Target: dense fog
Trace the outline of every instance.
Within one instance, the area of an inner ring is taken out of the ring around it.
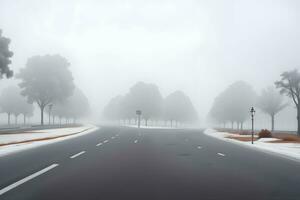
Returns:
[[[256,127],[272,129],[270,116],[275,115],[275,129],[297,130],[295,102],[287,92],[279,93],[281,85],[274,83],[282,79],[281,74],[299,68],[300,39],[299,15],[300,2],[295,0],[260,0],[230,1],[226,0],[144,1],[133,0],[129,1],[113,0],[49,0],[45,1],[31,0],[0,0],[0,22],[1,36],[10,40],[6,54],[11,62],[7,69],[3,68],[0,88],[2,111],[0,118],[2,124],[8,123],[7,112],[12,118],[10,123],[14,123],[14,115],[24,115],[19,121],[26,120],[26,116],[34,123],[40,122],[40,110],[44,108],[45,122],[48,122],[47,108],[57,116],[57,120],[75,121],[79,118],[95,122],[106,120],[128,120],[135,117],[135,110],[143,108],[146,119],[165,121],[176,120],[204,126],[212,124],[241,127],[249,129],[250,109],[253,105],[256,110]],[[134,93],[134,87],[143,84],[142,88],[139,94]],[[50,79],[56,74],[60,75],[54,80]],[[24,105],[19,109],[12,105]],[[46,79],[49,84],[43,85]],[[37,86],[33,90],[31,84]],[[172,99],[179,100],[175,104]],[[3,40],[5,45],[9,40]]]

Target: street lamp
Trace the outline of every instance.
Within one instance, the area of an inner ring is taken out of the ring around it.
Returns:
[[[141,110],[136,110],[136,115],[138,115],[138,128],[140,128],[140,119],[142,112]]]
[[[49,109],[49,126],[51,122],[50,120],[52,107],[53,107],[53,104],[50,104],[48,105]]]
[[[254,107],[252,107],[250,111],[251,115],[252,125],[252,141],[251,139],[252,143],[253,145],[254,135],[254,117],[256,110],[255,112]]]

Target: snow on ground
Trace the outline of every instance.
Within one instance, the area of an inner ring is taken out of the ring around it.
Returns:
[[[254,144],[251,144],[251,142],[245,142],[227,138],[225,137],[232,136],[237,136],[237,134],[233,134],[224,132],[217,132],[216,130],[212,129],[206,129],[204,132],[206,135],[237,144],[247,147],[259,150],[264,152],[268,152],[282,157],[289,158],[293,160],[300,161],[300,144],[298,143],[269,143],[269,141],[273,141],[278,139],[272,138],[264,138],[257,140],[259,141],[254,141]]]
[[[19,143],[17,144],[12,144],[0,146],[0,156],[2,156],[19,151],[31,148],[34,148],[43,145],[61,141],[72,138],[84,135],[92,132],[98,129],[98,127],[91,125],[84,125],[84,126],[68,128],[52,129],[40,130],[28,131],[24,131],[24,133],[8,134],[0,134],[0,145],[11,143]],[[40,141],[29,141],[31,140],[42,140]]]

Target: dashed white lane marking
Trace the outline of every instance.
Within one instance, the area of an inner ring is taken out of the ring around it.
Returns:
[[[99,146],[103,144],[103,142],[102,144],[101,142],[96,145],[97,146]]]
[[[111,139],[115,139],[114,135],[112,138],[111,136]]]
[[[217,154],[224,157],[225,155],[226,154],[218,153]]]
[[[2,195],[7,192],[30,180],[38,176],[43,174],[52,169],[60,165],[58,164],[53,164],[37,172],[22,179],[4,188],[0,190],[0,195]]]
[[[105,143],[106,143],[110,140],[106,140],[104,141],[102,142]]]
[[[83,152],[80,152],[70,157],[72,159],[77,157],[85,153],[85,151],[81,151]]]
[[[199,149],[202,149],[202,147],[200,146],[196,147]]]
[[[134,143],[137,143],[138,141],[139,140],[135,140]]]

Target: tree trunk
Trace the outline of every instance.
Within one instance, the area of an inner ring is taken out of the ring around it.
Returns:
[[[231,129],[233,129],[234,122],[232,120],[231,125]]]
[[[55,116],[53,114],[52,119],[52,123],[54,126],[55,120]]]
[[[275,115],[273,114],[271,114],[271,130],[273,133],[274,129]]]
[[[147,128],[148,123],[148,119],[145,119],[145,125]]]
[[[243,130],[243,123],[245,122],[241,122],[241,130]]]
[[[26,116],[27,115],[23,114],[23,120],[24,126],[26,123]]]
[[[173,124],[172,125],[173,120],[171,120],[171,128]]]
[[[41,125],[44,125],[44,110],[45,106],[40,106],[41,116]]]
[[[18,115],[15,115],[15,125],[19,124],[18,123]]]
[[[10,125],[10,117],[11,113],[7,113],[8,115],[8,125]]]
[[[299,137],[300,135],[300,106],[298,103],[297,110],[297,118],[298,124],[297,133]]]

